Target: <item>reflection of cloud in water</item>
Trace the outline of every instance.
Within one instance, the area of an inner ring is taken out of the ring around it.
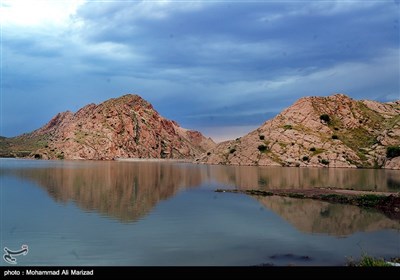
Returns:
[[[400,229],[400,224],[398,221],[389,219],[384,215],[373,210],[367,210],[356,206],[339,204],[334,204],[326,202],[308,199],[298,199],[285,197],[273,196],[271,197],[256,197],[257,200],[265,207],[273,211],[286,220],[298,229],[304,232],[311,233],[324,233],[339,236],[346,236],[358,232],[373,231],[383,229]]]
[[[99,164],[89,164],[75,168],[49,168],[19,169],[13,174],[35,181],[42,187],[58,202],[66,203],[73,200],[80,208],[90,211],[97,211],[104,215],[114,217],[123,221],[134,221],[146,215],[161,200],[167,199],[175,194],[181,189],[197,186],[206,178],[206,168],[194,168],[188,165],[180,164],[170,164],[157,162],[125,163],[106,162]]]

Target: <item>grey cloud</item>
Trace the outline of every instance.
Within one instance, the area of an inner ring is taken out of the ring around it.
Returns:
[[[364,5],[339,2],[241,2],[192,2],[166,3],[134,1],[102,2],[89,1],[79,9],[66,30],[52,34],[34,33],[18,33],[17,29],[3,33],[3,83],[5,99],[10,108],[3,111],[8,119],[20,120],[20,125],[11,122],[2,125],[6,135],[22,131],[24,121],[30,122],[29,129],[36,128],[50,119],[55,111],[75,110],[87,103],[97,102],[129,92],[139,94],[150,101],[160,113],[190,128],[227,125],[258,125],[292,103],[303,95],[326,95],[336,92],[344,92],[355,98],[386,100],[399,96],[399,66],[392,62],[398,60],[399,40],[399,25],[396,2],[369,2]],[[48,108],[54,101],[56,105],[40,114],[35,111],[44,102]],[[14,112],[17,105],[24,107],[25,118]],[[23,99],[24,91],[29,91],[31,97]],[[39,117],[32,123],[33,116]]]
[[[206,80],[215,80],[216,82],[233,81],[238,79],[255,80],[261,77],[275,77],[293,69],[315,71],[329,67],[341,61],[362,61],[381,54],[383,48],[398,46],[398,37],[396,28],[386,28],[396,16],[396,12],[384,5],[375,5],[369,8],[349,10],[341,14],[324,14],[322,9],[311,9],[307,12],[299,13],[297,8],[307,6],[304,2],[300,4],[254,3],[222,3],[210,5],[204,4],[201,10],[176,10],[169,8],[166,18],[148,17],[143,16],[143,9],[140,4],[124,3],[112,3],[108,5],[94,5],[99,9],[92,11],[93,3],[81,9],[80,14],[87,26],[82,36],[94,44],[101,42],[114,42],[123,44],[148,58],[141,72],[151,75],[156,71],[174,68],[186,69],[186,76],[196,80],[201,75]],[[197,72],[198,68],[205,68],[203,76]],[[267,20],[275,16],[279,15],[276,20]],[[177,74],[176,79],[182,78]]]

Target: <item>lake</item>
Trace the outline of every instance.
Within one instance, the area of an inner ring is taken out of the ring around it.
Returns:
[[[79,265],[142,266],[211,265],[236,266],[271,265],[330,266],[345,265],[349,258],[358,259],[364,253],[377,257],[391,258],[400,256],[400,223],[379,212],[356,207],[311,200],[280,197],[253,197],[242,194],[213,192],[218,188],[259,189],[330,187],[400,192],[400,171],[371,169],[345,169],[223,166],[201,165],[177,162],[77,161],[43,161],[12,159],[1,159],[0,179],[1,203],[1,249],[19,250],[23,244],[29,246],[29,254],[17,256],[18,265]],[[8,265],[3,259],[2,265]]]

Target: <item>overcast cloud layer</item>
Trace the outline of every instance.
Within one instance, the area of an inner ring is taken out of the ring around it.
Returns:
[[[0,135],[12,136],[31,131],[43,125],[58,112],[69,110],[75,111],[88,103],[96,103],[128,93],[137,93],[150,102],[163,116],[175,120],[186,128],[196,129],[218,140],[242,136],[293,103],[300,97],[314,95],[325,96],[334,93],[345,93],[355,99],[367,99],[389,101],[400,99],[399,22],[399,1],[172,1],[34,1],[14,1],[1,1],[2,35],[1,128]]]

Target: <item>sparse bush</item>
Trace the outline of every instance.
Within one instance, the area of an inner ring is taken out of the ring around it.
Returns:
[[[292,125],[288,124],[287,124],[282,127],[285,129],[289,129],[289,130],[293,128]]]
[[[259,144],[258,149],[260,152],[264,152],[268,150],[268,146],[264,145],[260,145]]]
[[[322,164],[327,165],[329,164],[329,161],[325,159],[322,159],[321,162]]]
[[[336,135],[332,135],[332,139],[336,140],[340,138]]]
[[[391,265],[387,263],[384,259],[380,259],[376,258],[366,255],[365,254],[357,265],[358,266],[364,267],[368,267],[391,266]]]
[[[326,122],[326,123],[330,123],[330,119],[329,115],[325,114],[321,114],[323,115],[320,115],[320,120],[322,120]]]
[[[392,158],[400,156],[400,146],[389,146],[388,145],[386,154],[387,158]]]
[[[262,140],[266,139],[265,138],[265,136],[263,135],[259,135],[259,139]]]
[[[300,199],[305,198],[305,195],[300,193],[291,193],[287,195],[292,198],[296,198]]]
[[[207,156],[211,155],[211,152],[207,152]]]
[[[234,148],[230,149],[230,153],[233,154],[236,150],[237,149]]]
[[[309,157],[307,156],[303,156],[302,160],[304,161],[308,161],[309,159]]]
[[[317,150],[316,149],[315,147],[311,147],[310,150],[311,151],[313,152]]]

